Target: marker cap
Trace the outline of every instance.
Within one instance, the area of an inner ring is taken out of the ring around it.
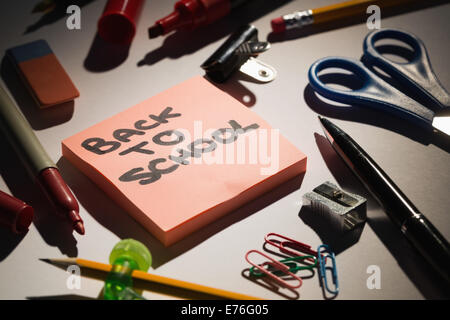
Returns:
[[[27,231],[33,219],[34,213],[33,208],[21,200],[11,196],[1,191],[0,192],[0,225],[4,226],[8,228],[15,233],[23,233]]]
[[[144,0],[109,0],[107,3],[102,15],[98,22],[98,33],[105,41],[122,44],[130,44],[136,32],[136,25],[143,6]]]

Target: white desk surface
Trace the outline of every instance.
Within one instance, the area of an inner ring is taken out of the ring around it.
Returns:
[[[249,16],[247,11],[235,14],[210,27],[189,36],[177,34],[151,40],[147,39],[147,27],[172,10],[173,1],[153,0],[145,4],[136,35],[127,55],[123,56],[95,40],[96,24],[106,1],[93,1],[82,7],[81,30],[68,31],[65,17],[25,34],[27,28],[39,20],[40,14],[30,14],[35,1],[1,1],[0,6],[1,53],[10,47],[42,38],[46,39],[82,94],[72,106],[38,111],[13,74],[2,67],[2,80],[16,99],[46,150],[59,166],[64,177],[79,200],[86,229],[85,237],[70,232],[66,224],[54,220],[37,187],[32,185],[8,148],[2,151],[0,189],[29,202],[36,208],[35,220],[26,236],[16,237],[1,229],[0,234],[0,299],[97,297],[102,289],[102,281],[82,278],[80,291],[66,288],[67,272],[37,260],[43,258],[81,257],[106,263],[111,249],[121,238],[134,238],[146,244],[153,254],[154,264],[150,271],[156,274],[270,299],[286,298],[245,278],[241,273],[249,267],[243,256],[250,249],[262,249],[264,235],[270,232],[280,233],[316,247],[323,242],[331,242],[337,249],[340,292],[337,299],[417,299],[450,297],[436,276],[414,251],[371,197],[368,203],[368,220],[358,242],[351,244],[340,238],[334,240],[324,225],[311,223],[300,212],[302,195],[327,180],[336,182],[346,190],[368,196],[365,190],[324,140],[316,115],[320,113],[328,117],[357,140],[446,238],[450,240],[450,154],[442,147],[417,141],[421,132],[390,116],[361,108],[337,109],[327,108],[309,95],[307,73],[310,65],[320,57],[336,55],[360,58],[362,51],[362,41],[368,30],[364,23],[283,41],[273,37],[273,47],[259,58],[278,70],[278,78],[270,84],[256,84],[236,75],[223,88],[237,97],[247,95],[254,98],[251,109],[268,121],[308,156],[308,169],[300,188],[280,198],[277,192],[246,208],[230,214],[169,248],[164,247],[73,166],[61,157],[61,140],[193,76],[203,74],[200,65],[238,26],[249,19],[259,30],[260,39],[266,39],[270,32],[270,19],[297,10],[323,6],[337,1],[260,1]],[[416,34],[425,42],[435,71],[444,87],[450,88],[449,58],[450,4],[445,4],[389,17],[382,17],[382,27],[401,28]],[[324,299],[316,276],[306,280],[298,291],[299,299]],[[367,267],[375,264],[381,269],[381,288],[370,290],[367,286]],[[151,299],[174,299],[169,294],[146,292],[145,296]],[[114,67],[110,63],[124,60]],[[280,291],[292,296],[292,292]]]

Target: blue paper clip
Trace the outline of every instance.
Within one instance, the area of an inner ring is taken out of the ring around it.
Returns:
[[[319,271],[320,283],[325,286],[325,289],[331,294],[337,295],[339,291],[339,285],[338,281],[336,263],[335,259],[335,255],[329,248],[326,244],[321,244],[323,245],[318,246],[317,251],[318,255],[317,256]],[[332,262],[332,278],[335,289],[331,290],[328,285],[326,274],[326,268],[327,270],[326,264],[328,257]]]

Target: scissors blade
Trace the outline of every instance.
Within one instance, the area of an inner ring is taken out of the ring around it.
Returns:
[[[445,108],[447,109],[440,110],[436,113],[432,123],[433,127],[438,130],[450,136],[450,108]]]

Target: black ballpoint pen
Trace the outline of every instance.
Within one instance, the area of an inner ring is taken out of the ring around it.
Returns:
[[[327,138],[337,153],[341,156],[344,161],[380,204],[386,213],[390,218],[401,230],[404,235],[425,259],[450,283],[450,247],[448,242],[432,224],[412,203],[366,152],[347,134],[328,120],[319,116],[319,118]]]

